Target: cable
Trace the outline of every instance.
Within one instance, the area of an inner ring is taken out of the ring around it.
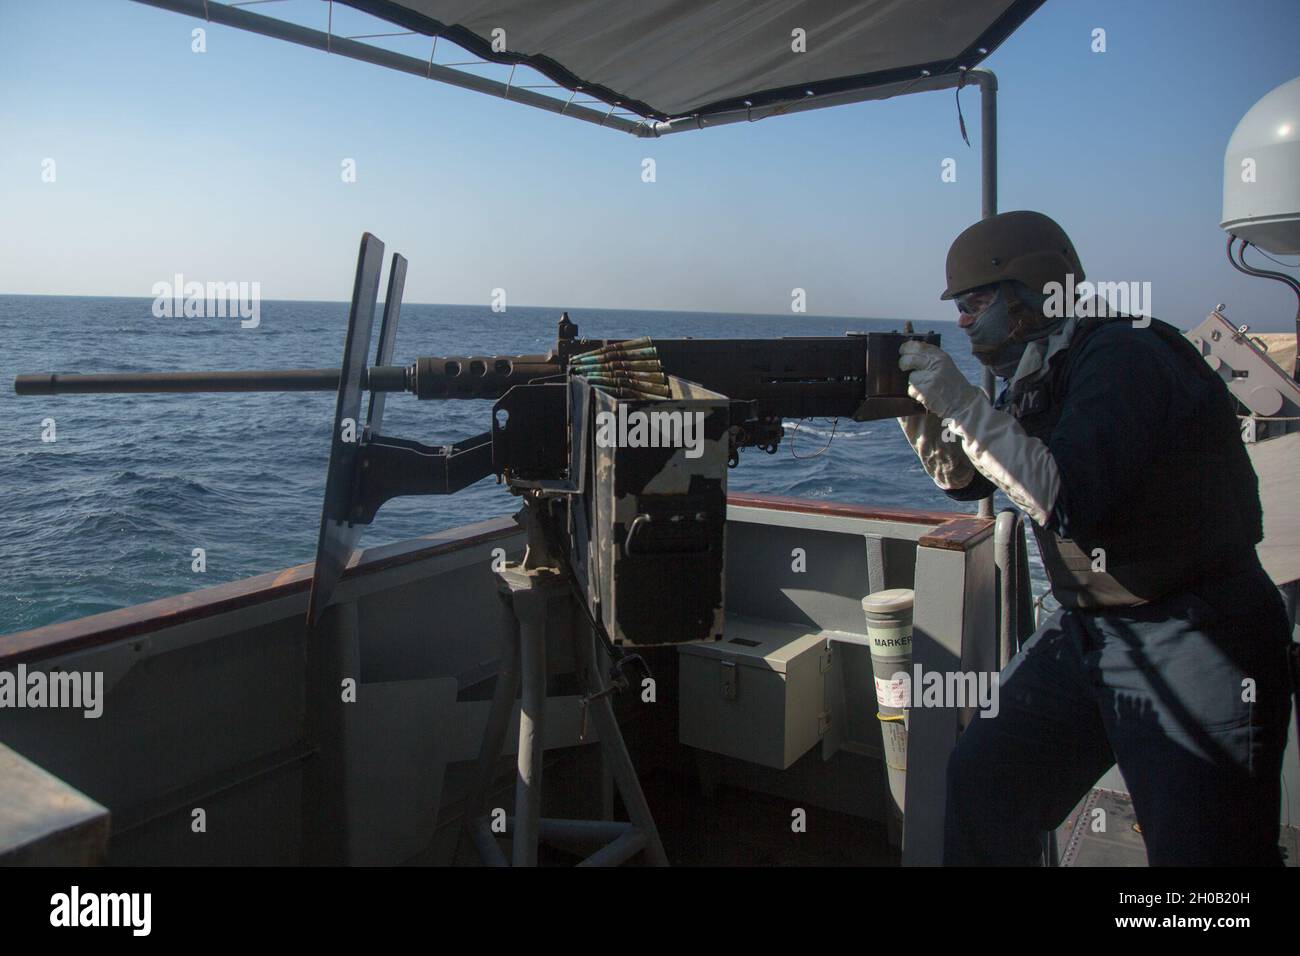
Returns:
[[[833,421],[831,433],[824,447],[819,451],[811,455],[803,456],[799,456],[795,450],[795,442],[799,427],[803,420],[796,421],[792,431],[790,445],[792,457],[797,460],[804,461],[815,459],[828,451],[835,436],[838,423],[838,416]]]
[[[1291,269],[1300,269],[1300,263],[1287,263],[1269,254],[1257,246],[1254,246],[1260,254],[1281,266]]]
[[[1272,278],[1287,285],[1300,297],[1300,280],[1284,273],[1273,270],[1260,269],[1247,263],[1244,257],[1245,250],[1254,245],[1245,239],[1239,239],[1240,245],[1237,252],[1237,259],[1233,261],[1231,253],[1231,237],[1229,247],[1229,256],[1235,267],[1250,275]]]
[[[1271,270],[1258,269],[1245,261],[1244,257],[1245,249],[1252,244],[1244,239],[1240,239],[1230,233],[1227,244],[1227,252],[1230,263],[1239,271],[1252,276],[1271,278],[1288,286],[1297,295],[1297,311],[1295,320],[1297,351],[1293,364],[1292,379],[1300,383],[1300,281],[1286,274]],[[1234,257],[1234,242],[1241,243]]]
[[[956,104],[959,122],[959,131],[966,145],[970,147],[971,145],[963,115],[960,98],[960,93],[966,81],[967,73],[963,67],[956,89]]]

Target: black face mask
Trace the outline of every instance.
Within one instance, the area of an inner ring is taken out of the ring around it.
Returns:
[[[1029,342],[1046,337],[1063,325],[1064,318],[1039,324],[1027,330],[1024,323],[1013,317],[1011,299],[1005,283],[1000,285],[993,301],[966,330],[970,338],[973,355],[1000,378],[1009,378],[1014,375]],[[1046,295],[1036,295],[1020,283],[1014,283],[1014,294],[1023,309],[1040,314]]]
[[[984,365],[992,369],[998,377],[1007,378],[1013,375],[1028,343],[1013,338],[1013,321],[1005,286],[1000,286],[992,302],[966,331],[970,338],[973,355]]]

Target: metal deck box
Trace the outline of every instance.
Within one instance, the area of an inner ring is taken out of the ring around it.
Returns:
[[[832,677],[833,657],[824,632],[810,626],[728,615],[724,640],[712,644],[680,645],[679,739],[685,745],[779,769],[786,769],[820,741],[830,724],[828,684]]]

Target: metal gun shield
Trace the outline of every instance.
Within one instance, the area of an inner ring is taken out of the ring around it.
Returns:
[[[384,246],[379,239],[366,232],[361,241],[339,381],[321,523],[308,611],[308,623],[314,627],[329,604],[348,560],[359,539],[362,526],[350,523],[348,510],[361,430],[359,422],[362,384],[374,321]],[[345,425],[350,420],[351,441],[345,439]]]

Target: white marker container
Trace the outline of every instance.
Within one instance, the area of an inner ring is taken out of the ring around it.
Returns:
[[[890,589],[873,593],[861,600],[866,620],[876,697],[888,782],[893,805],[890,823],[896,825],[901,822],[905,799],[907,743],[907,710],[910,699],[910,675],[911,668],[914,591],[910,589]]]

